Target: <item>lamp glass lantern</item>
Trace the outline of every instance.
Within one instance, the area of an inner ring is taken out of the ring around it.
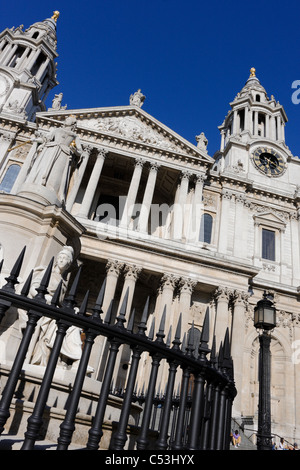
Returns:
[[[254,326],[259,329],[268,330],[275,328],[276,324],[276,310],[273,304],[267,297],[265,293],[263,299],[258,302],[254,310]]]

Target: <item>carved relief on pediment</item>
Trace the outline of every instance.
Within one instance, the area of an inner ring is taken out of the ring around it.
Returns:
[[[87,119],[81,120],[80,124],[91,129],[108,132],[128,139],[159,147],[166,150],[182,152],[182,147],[177,146],[157,130],[144,123],[132,116],[119,116],[115,117],[110,117]]]

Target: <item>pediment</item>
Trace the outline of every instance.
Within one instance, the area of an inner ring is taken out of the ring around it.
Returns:
[[[205,150],[194,145],[158,121],[143,110],[135,106],[123,106],[125,107],[102,108],[97,108],[78,110],[62,110],[53,112],[51,109],[47,112],[37,113],[37,119],[51,119],[62,121],[71,114],[77,118],[77,127],[92,133],[98,133],[113,136],[117,139],[123,139],[141,146],[146,146],[159,149],[161,151],[189,156],[210,164],[214,161]]]
[[[274,213],[270,211],[265,211],[267,212],[262,212],[257,214],[253,216],[254,219],[256,224],[260,225],[264,225],[271,228],[284,229],[286,225],[285,219],[281,217]]]

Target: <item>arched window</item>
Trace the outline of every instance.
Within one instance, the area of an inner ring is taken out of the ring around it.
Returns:
[[[201,218],[199,241],[202,242],[210,244],[211,243],[212,227],[213,219],[211,215],[207,213],[204,213]]]
[[[3,191],[9,193],[11,190],[20,170],[20,165],[15,164],[11,164],[8,168],[1,182],[0,187],[0,191]]]

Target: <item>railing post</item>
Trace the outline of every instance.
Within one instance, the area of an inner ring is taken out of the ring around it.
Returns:
[[[29,311],[28,316],[29,318],[17,353],[4,389],[0,403],[0,434],[2,434],[6,422],[10,415],[9,409],[16,387],[18,381],[31,339],[40,316],[38,313]]]
[[[111,340],[109,357],[105,373],[104,379],[102,383],[100,394],[98,401],[97,409],[93,420],[93,424],[89,431],[89,436],[88,441],[86,447],[89,450],[98,450],[100,440],[101,440],[103,433],[102,427],[103,425],[104,416],[112,378],[117,355],[120,346],[120,342],[113,340]]]
[[[36,439],[37,440],[40,429],[43,422],[43,415],[52,381],[65,334],[70,325],[64,322],[58,321],[56,326],[58,326],[55,340],[53,346],[45,372],[43,379],[32,415],[28,419],[28,424],[24,442],[20,450],[33,450]]]

